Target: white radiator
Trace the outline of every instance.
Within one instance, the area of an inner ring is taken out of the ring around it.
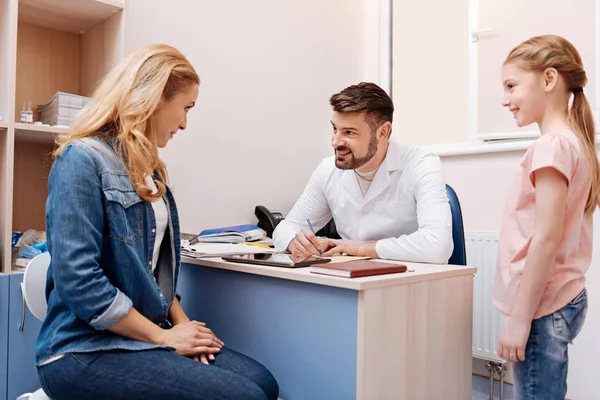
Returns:
[[[492,304],[492,291],[496,267],[498,247],[498,233],[492,232],[465,232],[467,265],[478,267],[474,279],[474,291],[473,342],[472,353],[474,357],[497,362],[503,361],[497,356],[497,344],[505,322],[505,316],[498,311]]]

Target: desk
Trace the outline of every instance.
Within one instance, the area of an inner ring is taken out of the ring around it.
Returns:
[[[476,268],[468,267],[418,264],[406,263],[414,272],[351,279],[311,274],[307,268],[291,269],[225,262],[219,259],[198,259],[184,258],[178,285],[183,307],[191,318],[205,322],[226,345],[258,360],[272,371],[280,386],[280,397],[286,400],[406,399],[411,400],[445,399],[462,400],[471,398],[473,279]]]

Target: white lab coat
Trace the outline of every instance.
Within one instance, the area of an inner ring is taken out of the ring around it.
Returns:
[[[315,232],[322,229],[333,216],[340,238],[355,240],[377,240],[376,250],[380,258],[406,261],[436,263],[447,263],[453,249],[452,234],[452,219],[439,157],[418,148],[403,147],[390,138],[387,155],[376,173],[368,190],[363,198],[355,170],[341,170],[336,167],[334,156],[324,159],[313,173],[304,191],[287,216],[276,228],[273,237],[276,250],[285,250],[297,232],[308,229],[307,218],[311,221]]]

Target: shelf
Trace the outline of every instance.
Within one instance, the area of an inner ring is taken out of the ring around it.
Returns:
[[[84,33],[119,12],[123,10],[123,0],[71,0],[67,1],[63,0],[19,0],[18,20],[24,23],[79,35]]]
[[[0,121],[0,130],[4,130],[8,128],[8,122],[6,121]]]
[[[15,136],[16,140],[39,143],[52,144],[58,135],[63,134],[69,134],[71,130],[68,128],[45,126],[31,125],[29,124],[15,123]]]

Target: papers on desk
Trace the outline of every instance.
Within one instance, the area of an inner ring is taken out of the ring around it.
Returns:
[[[262,229],[255,225],[249,224],[232,226],[220,228],[202,230],[198,236],[198,241],[206,243],[232,243],[251,242],[263,239],[266,237],[266,232]]]
[[[249,245],[225,243],[198,243],[193,245],[181,248],[181,255],[194,258],[220,257],[223,256],[250,253],[278,253],[274,249],[270,248],[259,247],[255,245]]]

